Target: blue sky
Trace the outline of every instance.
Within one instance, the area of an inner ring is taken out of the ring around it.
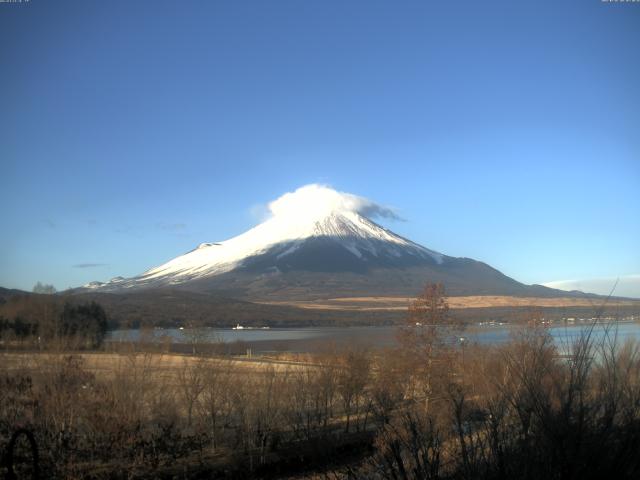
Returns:
[[[322,183],[396,207],[406,222],[381,222],[395,231],[442,253],[479,259],[526,283],[624,276],[640,273],[640,5],[596,1],[476,2],[215,1],[113,1],[105,2],[32,0],[21,4],[0,3],[0,197],[3,212],[0,231],[0,286],[30,289],[39,280],[61,289],[119,275],[132,276],[193,248],[197,243],[233,237],[255,224],[258,207],[305,184]]]

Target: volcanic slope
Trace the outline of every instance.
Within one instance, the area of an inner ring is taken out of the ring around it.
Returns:
[[[427,248],[394,233],[371,220],[371,215],[392,216],[393,212],[363,198],[318,185],[309,185],[281,197],[269,205],[270,217],[245,233],[222,242],[203,243],[193,250],[132,278],[117,277],[106,283],[95,282],[85,285],[86,289],[114,293],[132,290],[169,287],[204,293],[211,292],[252,300],[287,299],[307,299],[385,295],[415,295],[426,282],[443,282],[449,295],[501,295],[546,297],[567,296],[567,293],[537,285],[530,286],[522,284],[484,263],[472,259],[451,257]]]

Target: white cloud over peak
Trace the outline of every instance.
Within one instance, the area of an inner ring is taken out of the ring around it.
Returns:
[[[310,184],[301,187],[292,192],[288,192],[268,204],[268,211],[275,217],[300,218],[322,216],[334,212],[354,212],[370,218],[381,218],[402,220],[394,209],[379,204],[364,197],[348,193],[338,191],[328,186],[319,184]]]

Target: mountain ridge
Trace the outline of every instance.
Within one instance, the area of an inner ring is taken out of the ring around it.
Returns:
[[[483,262],[463,257],[452,257],[430,249],[397,234],[378,224],[365,214],[370,211],[385,216],[396,215],[365,199],[318,185],[309,185],[281,197],[269,205],[270,217],[244,233],[221,242],[206,242],[187,252],[137,276],[129,278],[117,277],[105,283],[93,282],[84,286],[82,290],[115,293],[141,289],[174,288],[203,293],[216,292],[246,300],[301,299],[380,295],[415,296],[426,283],[437,282],[443,283],[449,295],[567,296],[573,294],[538,285],[525,285]]]

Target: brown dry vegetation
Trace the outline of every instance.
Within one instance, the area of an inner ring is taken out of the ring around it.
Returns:
[[[593,298],[568,297],[552,298],[532,297],[494,296],[462,296],[448,297],[448,302],[451,309],[487,308],[498,307],[585,307],[594,308],[596,303]],[[293,306],[306,309],[364,311],[405,311],[414,299],[409,297],[344,297],[310,301],[281,301],[261,302],[270,305]],[[615,305],[622,307],[640,307],[640,301],[634,300],[616,300]]]
[[[614,324],[607,324],[607,334],[598,342],[589,330],[566,350],[558,349],[533,313],[528,326],[520,328],[509,345],[485,347],[448,342],[462,326],[452,318],[441,288],[432,285],[411,305],[406,325],[399,331],[400,349],[375,352],[353,348],[308,356],[253,361],[232,356],[182,355],[164,353],[162,344],[145,351],[145,345],[124,344],[118,352],[78,352],[53,344],[37,352],[5,351],[0,358],[0,449],[5,450],[2,475],[8,471],[6,447],[13,432],[20,428],[32,433],[39,448],[40,478],[280,478],[469,479],[545,478],[554,479],[638,478],[640,469],[640,350],[637,344],[617,344]],[[27,444],[18,442],[15,469],[25,473],[33,465]]]

